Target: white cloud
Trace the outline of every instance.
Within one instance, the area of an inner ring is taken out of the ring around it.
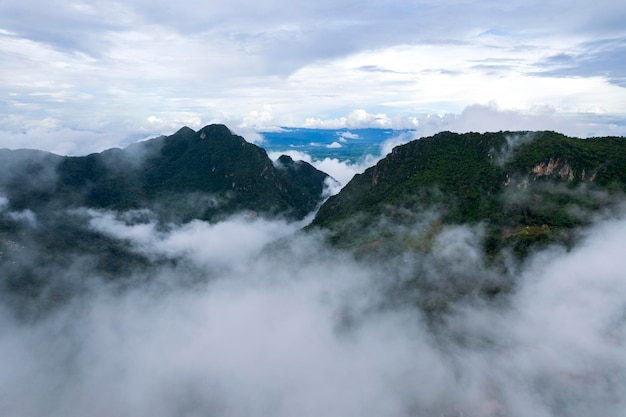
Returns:
[[[619,136],[625,134],[624,128],[625,122],[621,117],[608,113],[576,113],[564,112],[550,106],[537,106],[526,109],[507,109],[501,106],[495,101],[491,101],[485,104],[473,104],[466,107],[459,113],[419,114],[409,117],[403,115],[393,118],[389,127],[397,130],[410,129],[413,133],[400,137],[395,137],[382,146],[390,151],[391,147],[412,139],[416,137],[429,136],[439,132],[448,130],[461,133],[470,132],[482,132],[506,130],[515,131],[526,131],[551,130],[577,137],[608,136]],[[325,120],[317,119],[307,121],[309,127],[328,128],[346,128],[349,117]],[[369,125],[362,125],[359,127],[380,127],[377,121]],[[363,120],[375,120],[375,115],[363,116]]]
[[[404,144],[416,139],[416,132],[406,132],[392,137],[381,144],[380,149],[380,158],[384,157],[392,151],[394,147]]]
[[[242,126],[232,128],[228,126],[231,131],[235,134],[243,137],[246,141],[257,145],[263,147],[263,143],[266,141],[262,133],[260,133],[256,128],[240,127]]]
[[[0,147],[12,149],[20,149],[20,148],[45,150],[62,155],[79,155],[99,151],[118,146],[125,139],[122,133],[117,129],[106,132],[95,132],[86,130],[66,128],[59,120],[52,118],[46,118],[41,120],[29,119],[19,116],[11,115],[0,120]]]
[[[272,123],[274,118],[272,113],[271,106],[267,105],[260,111],[254,110],[248,113],[248,114],[244,119],[241,125],[243,127],[254,127],[258,129],[262,129],[268,126],[272,126]]]
[[[434,255],[405,261],[405,265],[378,266],[343,255],[325,245],[314,235],[292,237],[285,243],[276,242],[291,225],[239,218],[212,226],[195,222],[163,232],[151,227],[135,228],[107,214],[94,213],[94,225],[132,243],[146,253],[181,257],[206,275],[202,281],[188,290],[176,285],[190,272],[185,261],[177,268],[164,268],[148,282],[127,281],[122,289],[103,285],[36,322],[20,322],[3,313],[1,323],[5,331],[0,339],[0,389],[7,397],[2,407],[14,416],[43,415],[81,416],[96,410],[107,415],[165,416],[203,414],[303,416],[403,416],[410,412],[422,415],[564,415],[576,417],[620,414],[624,405],[626,360],[623,273],[626,261],[622,254],[626,225],[622,218],[600,222],[573,251],[551,248],[538,254],[515,276],[517,288],[497,305],[465,300],[435,325],[427,326],[420,311],[410,304],[384,303],[383,289],[397,284],[402,269],[420,265],[420,271],[441,283],[453,275],[501,275],[485,266],[475,247],[481,236],[469,228],[447,228],[436,238]],[[268,241],[280,244],[272,249],[264,246]]]
[[[549,106],[540,106],[525,110],[509,110],[501,109],[496,103],[492,102],[486,105],[472,105],[467,107],[458,115],[445,115],[440,117],[428,118],[417,131],[424,135],[430,135],[442,130],[449,130],[459,132],[475,131],[480,132],[506,130],[554,130],[572,136],[578,137],[607,136],[622,135],[623,124],[621,120],[615,118],[610,115],[596,115],[588,113],[562,113]]]
[[[392,128],[392,121],[385,113],[371,114],[362,109],[350,111],[348,116],[335,119],[324,120],[317,118],[307,118],[305,121],[305,127],[312,128],[339,129],[342,128]]]
[[[9,217],[14,221],[18,222],[23,223],[31,227],[36,227],[38,222],[37,217],[35,213],[29,209],[26,209],[21,211],[15,212],[11,212],[7,213]],[[0,209],[2,202],[0,200]]]
[[[277,151],[268,152],[268,156],[275,162],[281,155],[287,155],[298,162],[300,160],[309,163],[313,163],[312,159],[310,155],[304,152],[295,150],[284,150],[286,151],[275,152]]]
[[[332,184],[331,189],[331,194],[335,194],[345,185],[350,181],[355,174],[361,173],[374,164],[385,155],[368,155],[363,159],[356,161],[346,160],[342,161],[336,158],[325,158],[318,160],[312,159],[310,155],[304,152],[299,151],[287,150],[289,151],[273,152],[268,153],[271,160],[276,160],[283,154],[288,155],[295,160],[301,160],[309,163],[319,170],[326,173],[340,184]]]
[[[90,211],[91,220],[90,224],[94,229],[118,239],[128,240],[136,246],[136,250],[142,253],[163,255],[173,258],[184,256],[201,265],[230,265],[248,262],[251,255],[257,253],[262,247],[270,242],[294,232],[302,224],[298,223],[288,224],[284,222],[276,221],[271,222],[263,219],[247,218],[243,216],[213,224],[200,221],[193,221],[173,230],[159,232],[155,222],[135,224],[128,224],[122,219],[117,218],[113,213],[106,212]]]
[[[341,132],[337,134],[340,136],[340,140],[345,141],[347,140],[345,139],[350,139],[354,140],[356,139],[360,139],[360,136],[357,134],[350,132]]]
[[[305,124],[309,127],[330,129],[341,128],[375,128],[412,129],[414,137],[429,136],[444,130],[459,132],[513,130],[553,130],[575,137],[608,136],[618,136],[626,134],[626,122],[621,118],[612,114],[586,113],[567,113],[550,106],[537,106],[529,109],[508,110],[493,101],[486,104],[474,104],[466,107],[459,113],[400,115],[392,117],[370,114],[361,110],[350,112],[347,116],[334,119],[308,119]],[[115,147],[124,147],[136,141],[155,137],[163,134],[170,135],[184,125],[198,130],[206,123],[226,123],[234,133],[241,135],[249,142],[263,146],[264,138],[260,131],[283,130],[277,127],[268,125],[261,128],[244,126],[240,120],[223,114],[204,120],[192,113],[175,113],[147,116],[141,126],[120,126],[108,122],[96,131],[65,127],[60,120],[52,118],[36,120],[10,114],[0,121],[0,147],[12,149],[24,148],[45,150],[62,155],[84,155]],[[334,146],[341,145],[347,132],[342,132],[340,140]],[[128,132],[137,132],[132,136],[127,136]]]
[[[328,148],[334,149],[341,148],[342,148],[342,145],[338,142],[335,141],[328,145],[325,146]]]
[[[318,161],[314,161],[313,164],[317,169],[327,173],[336,180],[343,186],[349,182],[355,174],[363,172],[368,166],[372,159],[368,159],[367,162],[363,161],[359,162],[341,161],[335,158],[325,158]]]
[[[261,21],[240,2],[218,5],[156,5],[137,0],[121,4],[104,4],[76,7],[65,4],[51,5],[38,2],[36,7],[11,0],[0,6],[0,53],[3,59],[0,93],[7,98],[1,106],[2,115],[35,121],[58,120],[58,129],[71,137],[80,131],[88,145],[67,143],[62,134],[55,136],[55,149],[76,153],[83,149],[103,149],[96,143],[106,131],[122,143],[126,138],[170,133],[185,124],[195,127],[215,121],[244,129],[278,126],[303,126],[325,128],[391,127],[398,129],[416,129],[423,114],[449,114],[458,116],[471,105],[496,102],[501,110],[528,113],[541,106],[553,109],[557,118],[583,118],[599,126],[597,131],[608,130],[606,116],[620,121],[609,128],[621,135],[625,134],[623,88],[615,81],[624,78],[621,55],[624,33],[619,23],[625,12],[609,2],[565,10],[556,3],[530,5],[515,2],[497,9],[463,2],[430,5],[409,4],[383,10],[374,2],[366,2],[356,9],[345,4],[325,1],[314,6],[288,5],[278,0],[262,6],[266,17]],[[21,129],[29,148],[52,149],[39,130]],[[16,147],[20,141],[10,128],[0,126],[0,146]],[[546,16],[558,15],[569,24],[547,24],[540,11]],[[485,123],[485,130],[495,130],[499,125]]]

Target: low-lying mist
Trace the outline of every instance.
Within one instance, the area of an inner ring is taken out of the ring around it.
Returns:
[[[303,224],[240,216],[215,224],[196,221],[183,225],[163,227],[145,216],[85,210],[90,229],[126,244],[130,250],[152,261],[151,269],[135,269],[117,281],[98,279],[89,258],[46,273],[73,278],[82,290],[39,318],[27,321],[12,313],[15,305],[6,294],[0,306],[0,410],[7,416],[329,416],[623,416],[626,403],[626,217],[603,218],[584,231],[578,245],[569,251],[554,245],[506,271],[488,265],[478,247],[480,230],[464,227],[447,227],[436,237],[429,254],[406,253],[381,263],[353,257],[326,244],[323,234],[297,232]],[[491,299],[477,294],[456,298],[434,325],[423,309],[406,299],[390,300],[393,291],[410,281],[410,291],[420,294],[436,280],[440,288],[453,292],[457,285],[500,279],[514,284],[511,291]]]

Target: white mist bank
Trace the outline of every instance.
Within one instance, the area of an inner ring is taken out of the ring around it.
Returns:
[[[39,415],[71,417],[76,416],[368,416],[620,416],[626,408],[626,230],[625,218],[599,221],[570,253],[553,247],[536,254],[514,277],[519,286],[506,302],[497,307],[475,301],[459,303],[435,335],[418,309],[407,305],[380,309],[385,281],[395,281],[394,272],[357,261],[325,245],[317,235],[291,237],[286,245],[267,251],[266,244],[289,235],[297,227],[283,222],[237,218],[214,225],[197,222],[163,231],[148,223],[132,226],[107,213],[93,212],[92,227],[120,239],[125,239],[138,251],[156,258],[181,257],[197,271],[210,271],[211,279],[190,288],[177,286],[187,272],[186,268],[164,267],[149,283],[140,280],[122,291],[109,284],[100,284],[39,321],[28,323],[13,319],[5,305],[0,311],[0,408],[5,415],[20,417]],[[477,274],[491,274],[472,253],[472,230],[456,227],[443,234],[438,243],[451,249],[419,259],[446,280],[446,262],[457,268],[475,267]]]

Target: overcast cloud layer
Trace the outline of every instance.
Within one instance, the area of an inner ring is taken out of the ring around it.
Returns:
[[[626,134],[626,25],[626,10],[619,1],[464,1],[334,1],[299,2],[275,0],[261,2],[127,1],[30,1],[4,0],[0,5],[0,146],[38,148],[65,154],[79,154],[124,144],[163,133],[169,134],[184,124],[194,128],[213,122],[223,122],[238,130],[266,128],[271,126],[352,127],[375,126],[414,127],[426,135],[440,130],[552,129],[579,136]]]

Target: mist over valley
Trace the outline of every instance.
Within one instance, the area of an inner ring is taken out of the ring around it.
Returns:
[[[267,151],[218,124],[199,129],[183,128],[173,134],[98,153],[68,157],[35,150],[0,150],[0,385],[0,410],[9,416],[295,416],[621,416],[626,408],[626,204],[626,144],[623,137],[578,139],[553,132],[442,133],[414,139],[409,131],[344,130],[317,132],[324,141],[293,129],[292,146],[282,146],[278,134],[266,137]],[[327,152],[344,148],[344,156]]]

